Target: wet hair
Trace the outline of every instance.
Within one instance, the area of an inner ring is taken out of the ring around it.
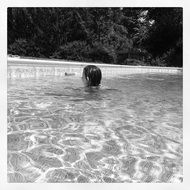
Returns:
[[[85,78],[88,82],[88,86],[98,86],[100,84],[102,76],[101,70],[96,66],[92,65],[90,65],[86,66],[83,70],[83,71]]]

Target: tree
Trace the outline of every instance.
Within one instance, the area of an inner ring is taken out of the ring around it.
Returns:
[[[62,59],[79,60],[89,60],[97,62],[104,62],[118,64],[129,64],[128,59],[141,60],[141,62],[152,59],[161,60],[168,66],[172,65],[177,66],[182,65],[182,8],[144,8],[8,8],[8,53],[16,54],[25,56],[44,57],[50,58],[54,57]]]
[[[165,60],[168,61],[168,65],[171,66],[172,64],[176,66],[182,66],[182,13],[182,8],[153,8],[148,10],[148,15],[149,19],[154,20],[154,24],[149,29],[149,34],[146,40],[143,44],[146,48],[154,57],[158,57],[165,56]],[[178,64],[176,61],[176,55],[178,58]],[[168,58],[166,57],[169,56]]]

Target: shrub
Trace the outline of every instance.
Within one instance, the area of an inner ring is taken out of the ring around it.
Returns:
[[[148,65],[143,61],[135,59],[125,59],[122,63],[122,65],[128,65],[139,66],[143,66]]]
[[[132,64],[136,65],[137,62],[137,65],[145,65],[145,63],[148,65],[150,65],[149,60],[151,56],[150,55],[147,51],[139,48],[128,48],[130,49],[126,49],[122,51],[118,51],[117,54],[117,64],[126,64],[128,65],[130,61],[128,60],[135,60],[135,62],[133,63],[132,62],[129,64]]]
[[[17,39],[13,44],[9,45],[8,50],[8,54],[23,56],[39,57],[40,55],[39,48],[33,43],[35,42],[30,41],[25,40],[27,39]]]
[[[113,53],[111,49],[109,49],[105,46],[100,43],[97,43],[97,42],[91,45],[87,44],[87,42],[83,41],[74,41],[61,46],[50,58],[63,59],[78,61],[95,62],[109,63],[113,63],[114,61]]]
[[[182,65],[182,53],[178,47],[177,48],[173,48],[168,51],[167,52],[162,55],[164,56],[162,56],[164,60],[167,64],[167,66],[175,66],[182,67],[183,63]]]
[[[108,48],[100,43],[97,43],[93,44],[93,49],[92,47],[88,54],[89,57],[91,61],[96,62],[109,63],[113,63],[115,62],[114,59],[115,61],[114,56],[114,51],[113,53],[112,49]]]
[[[64,59],[78,61],[89,61],[88,54],[90,47],[86,42],[82,41],[74,41],[69,43],[68,43],[60,47],[51,57],[52,58],[60,59]]]
[[[151,65],[154,66],[164,66],[162,67],[167,66],[167,64],[163,57],[157,57],[151,60]]]

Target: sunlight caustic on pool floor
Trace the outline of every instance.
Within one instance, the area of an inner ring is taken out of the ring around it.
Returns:
[[[25,182],[73,183],[102,182],[108,183],[137,182],[182,182],[183,178],[183,172],[182,115],[182,75],[152,74],[134,74],[115,78],[108,78],[103,80],[102,87],[98,90],[92,90],[83,88],[81,79],[77,77],[50,77],[35,79],[8,79],[8,129],[8,182],[14,182],[18,183]]]

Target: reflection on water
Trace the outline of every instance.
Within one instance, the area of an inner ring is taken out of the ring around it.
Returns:
[[[183,156],[182,147],[182,76],[178,75],[172,75],[139,74],[114,78],[104,79],[101,88],[84,88],[80,79],[76,77],[72,78],[62,77],[50,77],[35,79],[28,79],[8,80],[8,126],[7,130],[8,136],[8,182],[45,182],[56,183],[77,182],[81,183],[96,182],[114,183],[129,182],[180,182],[183,180],[182,165]]]

